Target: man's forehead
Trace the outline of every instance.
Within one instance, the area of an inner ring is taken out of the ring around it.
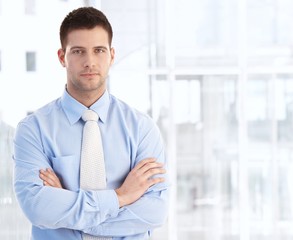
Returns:
[[[72,30],[68,33],[66,38],[65,41],[66,46],[70,45],[71,46],[78,46],[88,48],[89,46],[94,47],[99,47],[97,46],[108,48],[106,49],[110,49],[109,38],[107,31],[100,27],[95,27],[97,28],[89,29],[76,29]]]

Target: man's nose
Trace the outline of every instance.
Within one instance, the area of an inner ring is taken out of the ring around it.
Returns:
[[[93,54],[86,54],[84,63],[84,67],[87,68],[91,68],[95,66],[95,58]]]

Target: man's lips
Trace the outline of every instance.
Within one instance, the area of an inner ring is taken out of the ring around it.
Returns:
[[[81,73],[80,75],[83,77],[93,77],[98,75],[98,73]]]

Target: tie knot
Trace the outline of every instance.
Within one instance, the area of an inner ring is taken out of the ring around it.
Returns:
[[[97,113],[94,112],[94,111],[87,109],[89,110],[87,110],[83,113],[82,118],[84,121],[97,121],[99,117],[98,117]]]

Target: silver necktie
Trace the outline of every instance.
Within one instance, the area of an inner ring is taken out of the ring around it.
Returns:
[[[106,188],[106,178],[104,158],[102,142],[98,122],[99,116],[93,111],[88,109],[83,113],[82,118],[85,122],[83,133],[82,145],[81,154],[80,179],[80,188],[86,190],[97,190]],[[108,240],[113,238],[101,237],[97,237],[86,234],[83,234],[83,240]]]

